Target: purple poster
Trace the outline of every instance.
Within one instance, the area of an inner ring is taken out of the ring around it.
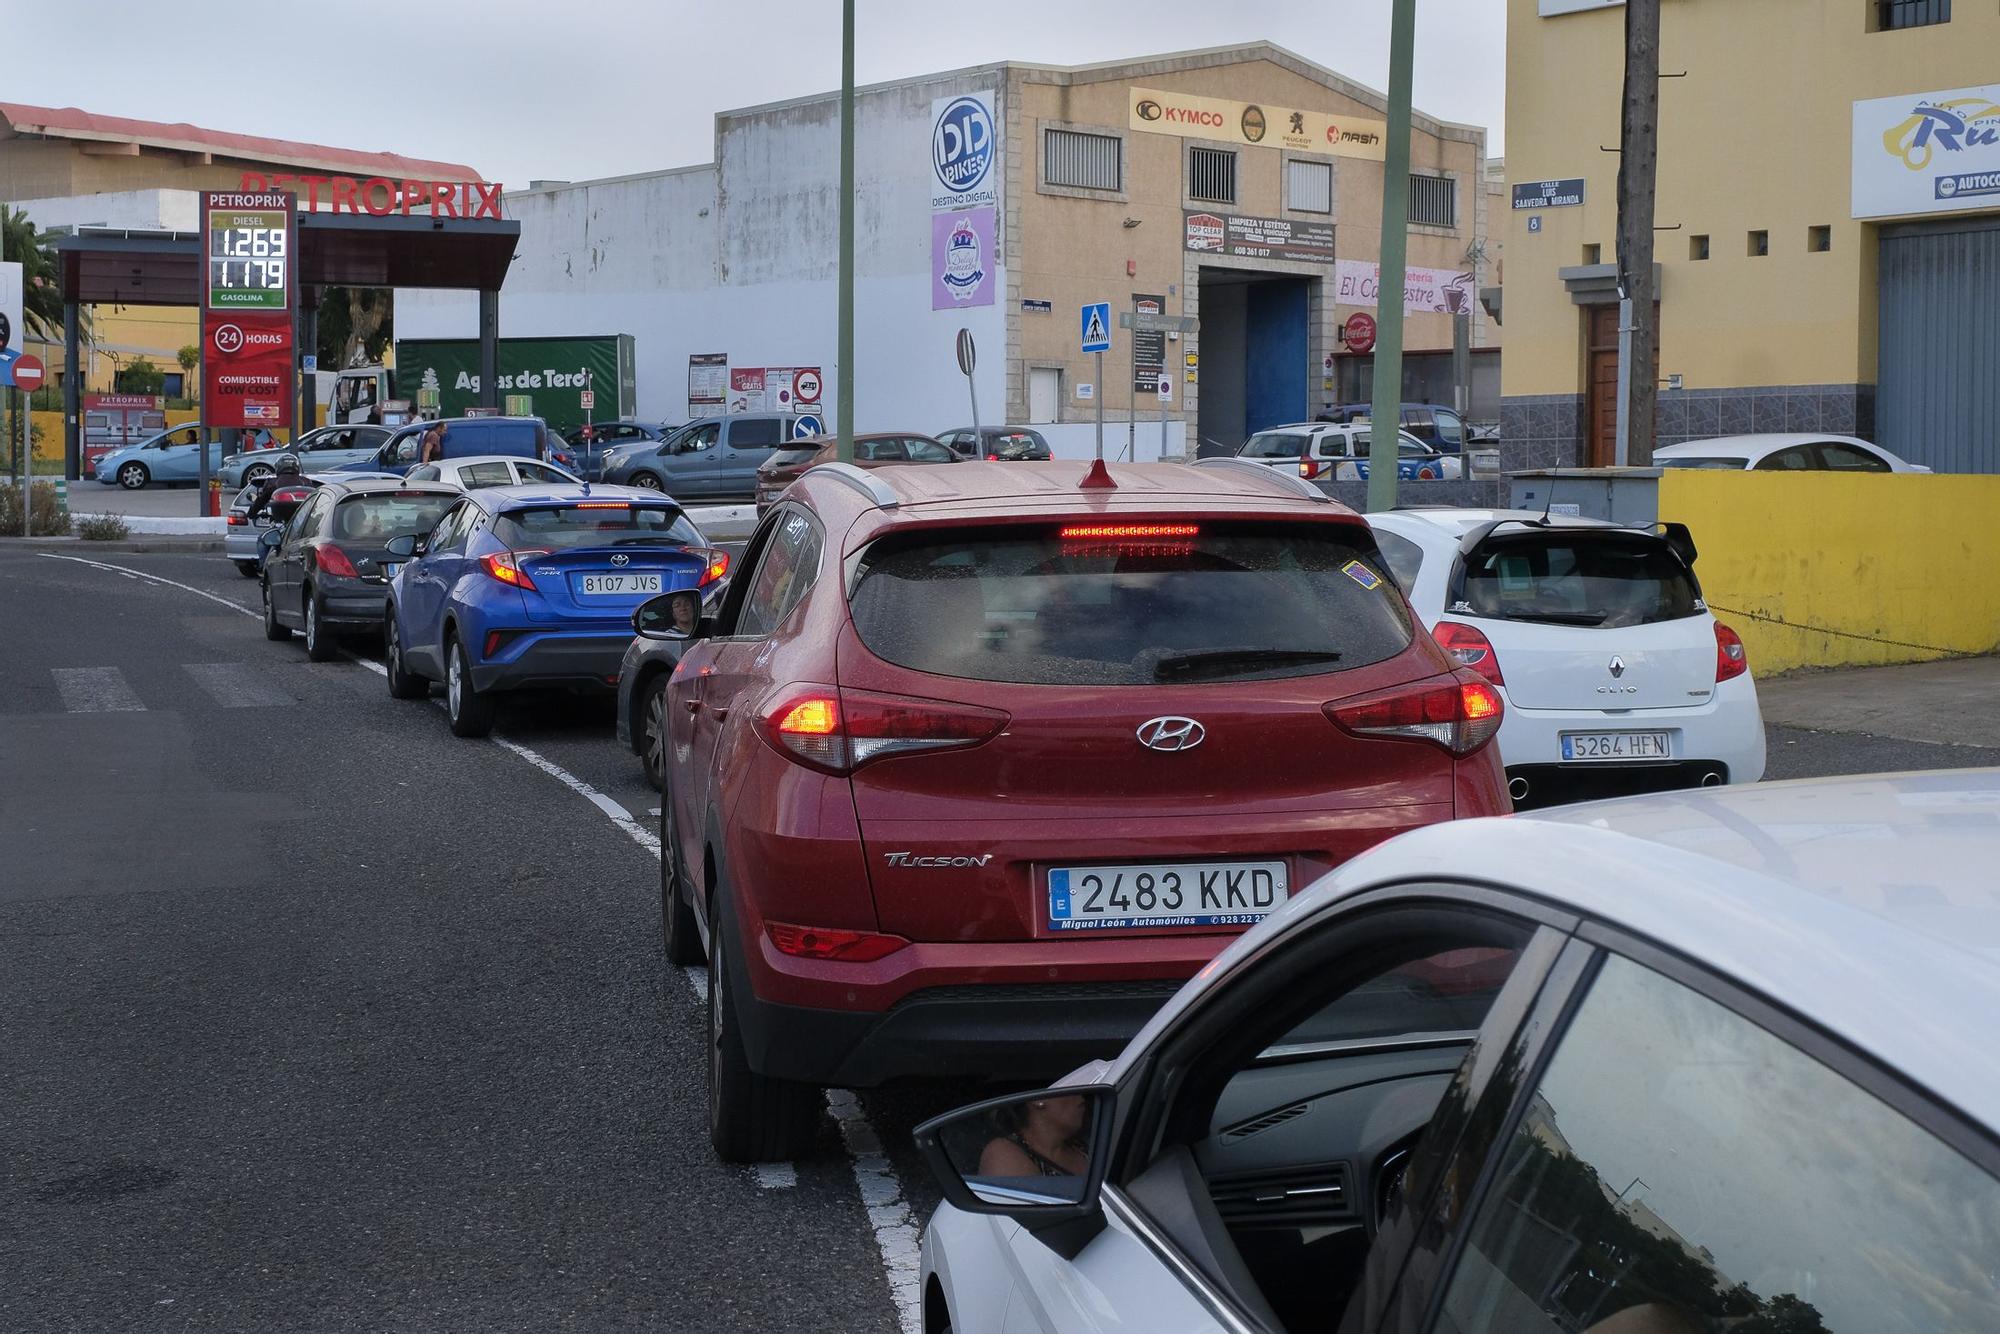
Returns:
[[[995,232],[995,208],[988,206],[938,212],[933,215],[933,311],[994,304]]]

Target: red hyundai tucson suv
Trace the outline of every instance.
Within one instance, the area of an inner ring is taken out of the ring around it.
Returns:
[[[708,1106],[711,1140],[725,1160],[786,1159],[810,1144],[824,1086],[864,1087],[912,1077],[1046,1078],[1118,1049],[1169,995],[1241,931],[1343,860],[1408,828],[1509,809],[1495,748],[1502,703],[1483,677],[1454,665],[1418,626],[1361,519],[1295,477],[1225,458],[1195,465],[963,464],[951,468],[816,466],[762,520],[715,615],[699,622],[671,679],[661,888],[665,950],[676,964],[711,960]],[[645,632],[673,639],[689,634],[641,611]]]

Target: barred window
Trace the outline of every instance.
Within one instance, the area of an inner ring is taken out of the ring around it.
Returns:
[[[1333,197],[1333,169],[1330,163],[1294,159],[1287,162],[1287,205],[1291,210],[1331,214]]]
[[[1188,163],[1188,193],[1190,198],[1207,202],[1230,204],[1236,203],[1236,154],[1232,151],[1197,146],[1190,149]]]
[[[1048,128],[1044,134],[1044,180],[1047,185],[1089,189],[1115,191],[1122,189],[1122,141],[1115,136]]]
[[[1408,222],[1414,225],[1427,225],[1448,228],[1456,228],[1456,181],[1449,177],[1412,173],[1409,178]]]
[[[1876,0],[1878,30],[1893,30],[1947,23],[1951,17],[1951,0]]]

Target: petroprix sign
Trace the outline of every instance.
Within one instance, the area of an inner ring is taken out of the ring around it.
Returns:
[[[483,181],[463,182],[279,173],[244,172],[239,186],[243,192],[288,191],[297,195],[300,208],[310,211],[386,215],[500,219],[503,184]]]

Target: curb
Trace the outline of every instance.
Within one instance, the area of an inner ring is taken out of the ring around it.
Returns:
[[[34,547],[47,547],[65,552],[84,551],[124,554],[176,554],[219,553],[224,550],[224,542],[217,538],[195,535],[177,537],[170,535],[142,535],[142,540],[127,539],[96,541],[73,537],[42,536],[25,539],[11,538],[12,543]]]

